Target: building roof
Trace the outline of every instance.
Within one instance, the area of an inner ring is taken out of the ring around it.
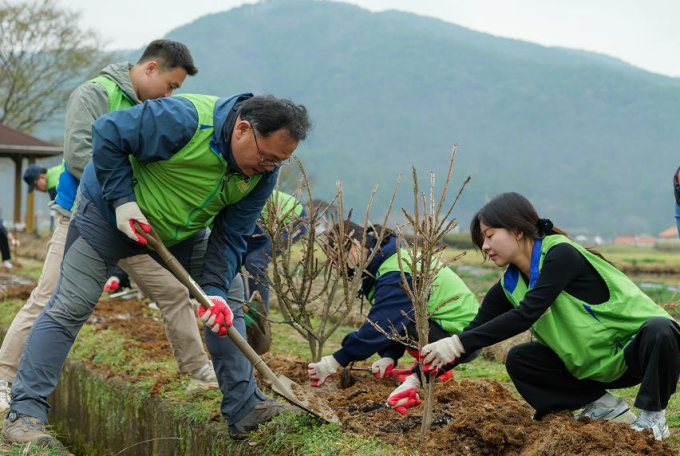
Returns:
[[[665,238],[663,239],[673,238],[677,238],[678,236],[678,230],[677,226],[672,226],[659,233],[658,236],[660,238]]]
[[[0,157],[28,157],[30,156],[38,158],[58,155],[62,153],[62,148],[51,143],[39,139],[4,125],[0,123]]]

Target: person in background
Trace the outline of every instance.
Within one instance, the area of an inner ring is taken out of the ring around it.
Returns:
[[[18,240],[15,240],[11,232],[8,231],[4,225],[2,219],[0,219],[0,251],[2,258],[2,262],[1,266],[4,268],[10,269],[14,266],[11,260],[11,252],[10,245],[14,246],[18,245]]]
[[[254,233],[248,238],[246,251],[243,258],[243,266],[249,274],[248,281],[248,290],[250,294],[257,290],[262,298],[267,314],[269,310],[269,292],[266,271],[272,256],[272,245],[271,240],[261,227],[256,226]],[[298,241],[306,232],[306,225],[298,221],[306,215],[306,209],[296,200],[294,196],[281,191],[275,190],[272,194],[271,199],[277,199],[277,206],[283,215],[290,213],[286,220],[287,224],[293,219],[298,220],[293,224],[292,243]],[[261,213],[262,222],[267,220],[267,207],[266,204]],[[282,239],[287,240],[290,233],[284,231]]]
[[[54,200],[57,196],[57,187],[60,175],[64,170],[64,163],[59,164],[48,169],[38,165],[29,165],[23,175],[23,180],[28,184],[28,194],[36,190],[41,192],[45,192],[49,194],[50,200]]]
[[[676,201],[675,208],[675,214],[676,224],[678,228],[678,233],[680,237],[680,167],[674,174],[673,179],[674,189],[675,203]]]

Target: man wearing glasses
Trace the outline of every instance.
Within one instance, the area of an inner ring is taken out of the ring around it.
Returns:
[[[62,365],[81,327],[92,313],[111,270],[120,259],[149,252],[144,245],[146,241],[134,229],[135,221],[146,231],[153,227],[166,245],[216,304],[208,311],[198,310],[204,324],[205,339],[223,395],[221,410],[232,436],[241,437],[284,409],[281,404],[268,398],[258,389],[251,364],[226,335],[225,326],[233,326],[246,338],[242,307],[244,294],[243,283],[238,271],[246,245],[246,238],[251,235],[260,212],[273,190],[280,166],[288,162],[299,142],[306,138],[310,123],[305,107],[284,99],[240,93],[227,99],[200,95],[184,95],[156,100],[105,115],[94,123],[92,133],[93,158],[84,171],[78,195],[78,205],[69,228],[59,284],[45,310],[35,323],[14,382],[9,420],[23,419],[28,425],[42,427],[47,421],[48,404],[46,399],[55,388]],[[49,435],[32,431],[31,442],[49,443]],[[38,379],[23,372],[42,372],[44,376]]]

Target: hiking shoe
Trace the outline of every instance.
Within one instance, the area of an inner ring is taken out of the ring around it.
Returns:
[[[215,372],[211,362],[208,362],[202,367],[194,371],[190,375],[190,381],[186,390],[187,394],[192,395],[200,392],[219,388]]]
[[[294,411],[293,407],[278,402],[268,397],[267,399],[259,403],[247,414],[237,422],[229,426],[229,434],[234,439],[240,439],[246,437],[248,433],[256,429],[261,424],[269,421],[276,415],[285,411]]]
[[[49,445],[53,439],[49,434],[45,433],[44,428],[44,424],[37,418],[26,415],[21,415],[11,409],[4,421],[2,433],[5,440],[15,443],[32,443],[41,446]]]
[[[637,432],[647,429],[651,429],[656,440],[662,440],[670,437],[670,431],[663,411],[652,412],[652,411],[641,410],[637,420],[630,426]]]
[[[631,424],[636,420],[636,416],[630,409],[625,400],[618,398],[607,392],[603,397],[587,405],[581,413],[575,416],[576,419],[587,417],[593,420],[606,420]]]
[[[2,262],[2,267],[9,269],[13,268],[13,264],[10,260],[6,260]]]
[[[4,380],[0,380],[0,415],[5,416],[10,409],[11,393],[11,388],[9,385],[8,381]]]

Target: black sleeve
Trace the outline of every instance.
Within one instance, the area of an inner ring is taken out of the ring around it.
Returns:
[[[499,284],[495,285],[486,296],[480,309],[480,315],[485,307],[489,309],[498,309],[502,306],[508,310],[503,313],[497,315],[477,326],[472,325],[480,318],[485,318],[492,314],[486,312],[480,317],[474,319],[468,328],[458,336],[467,354],[510,338],[527,330],[544,314],[557,297],[567,286],[571,282],[582,273],[587,261],[575,248],[568,244],[559,244],[551,249],[546,256],[539,276],[534,287],[528,292],[518,307],[512,307]]]
[[[673,177],[674,189],[674,193],[676,201],[676,204],[680,205],[680,184],[679,180],[680,176],[680,168],[677,169]]]

